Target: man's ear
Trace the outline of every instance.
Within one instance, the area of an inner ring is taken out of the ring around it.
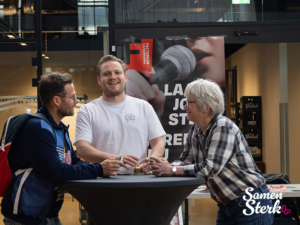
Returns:
[[[128,74],[124,73],[125,81],[126,84],[127,82],[127,75]]]
[[[61,101],[61,98],[58,96],[54,96],[52,100],[52,101],[56,106],[60,106],[59,105]]]
[[[100,77],[101,76],[97,76],[97,81],[99,86],[101,86]]]

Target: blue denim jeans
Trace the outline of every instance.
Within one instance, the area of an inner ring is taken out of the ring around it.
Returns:
[[[58,217],[54,218],[47,218],[42,221],[39,225],[62,225],[62,224]],[[3,221],[5,225],[24,225],[21,223],[17,222],[5,217]]]
[[[216,225],[232,225],[230,224],[238,225],[271,225],[273,222],[274,214],[266,212],[267,213],[257,213],[255,212],[251,215],[245,215],[242,210],[246,209],[246,214],[250,214],[251,210],[245,205],[247,201],[242,198],[246,195],[246,199],[249,199],[249,195],[245,194],[233,200],[226,204],[218,204],[219,207]],[[255,205],[251,204],[254,210],[259,201],[261,207],[265,206],[266,207],[273,207],[272,200],[270,199],[255,199]],[[266,184],[264,184],[259,187],[255,188],[254,190],[250,192],[253,196],[254,193],[268,193],[270,192]]]

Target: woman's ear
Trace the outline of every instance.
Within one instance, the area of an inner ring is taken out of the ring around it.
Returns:
[[[207,102],[206,104],[206,108],[205,112],[208,113],[210,113],[211,108],[209,104]]]

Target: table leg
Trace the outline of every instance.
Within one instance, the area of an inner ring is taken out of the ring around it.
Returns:
[[[189,212],[188,199],[185,199],[185,225],[188,225],[189,223]]]
[[[139,225],[169,225],[173,217],[178,210],[180,205],[194,189],[200,185],[196,184],[195,185],[185,186],[162,187],[156,188],[119,188],[121,187],[111,188],[94,187],[82,186],[78,187],[69,185],[68,190],[82,205],[86,209],[88,213],[87,219],[91,219],[95,225],[118,225],[122,224]]]
[[[89,216],[88,212],[86,212],[86,225],[95,225]]]

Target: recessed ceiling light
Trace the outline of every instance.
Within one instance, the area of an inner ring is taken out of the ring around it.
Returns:
[[[49,57],[47,56],[43,57],[46,59],[49,59]]]
[[[27,45],[26,43],[20,43],[20,45],[24,46],[28,46]]]
[[[16,37],[12,35],[7,35],[8,38],[14,39]]]

